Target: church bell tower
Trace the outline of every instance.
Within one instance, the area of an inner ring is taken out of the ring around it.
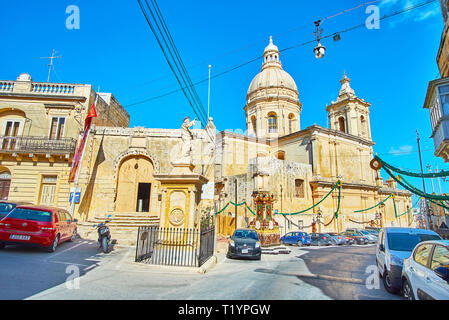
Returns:
[[[341,85],[337,101],[331,103],[326,109],[329,114],[330,129],[341,131],[346,133],[366,139],[371,140],[371,133],[369,111],[371,104],[356,96],[355,92],[350,86],[350,80],[345,73],[342,80],[340,81]]]

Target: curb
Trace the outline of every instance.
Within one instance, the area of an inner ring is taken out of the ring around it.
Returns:
[[[201,267],[191,267],[175,266],[159,265],[155,265],[147,264],[139,262],[130,262],[131,265],[138,266],[143,268],[152,269],[152,271],[182,273],[187,273],[185,272],[204,274],[216,265],[218,260],[216,255],[212,255]]]

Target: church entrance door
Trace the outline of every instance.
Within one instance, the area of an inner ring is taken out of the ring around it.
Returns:
[[[151,183],[139,183],[138,188],[137,202],[137,206],[136,211],[139,212],[149,212],[150,204],[151,187]]]

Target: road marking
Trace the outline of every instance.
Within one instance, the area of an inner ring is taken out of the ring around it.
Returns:
[[[252,287],[255,282],[255,280],[251,281],[243,290],[243,292],[247,292],[248,291],[250,287]]]
[[[54,254],[44,261],[48,262],[49,260],[54,258],[55,257],[60,255],[73,249],[82,245],[84,243],[80,243],[67,249],[59,252],[55,254]]]
[[[133,252],[133,250],[129,249],[128,250],[121,260],[120,261],[115,268],[115,270],[119,270],[121,267],[126,258],[130,255],[131,252]]]
[[[89,265],[77,263],[70,262],[56,261],[49,261],[47,262],[60,264],[71,265],[76,265],[86,267],[90,266]]]

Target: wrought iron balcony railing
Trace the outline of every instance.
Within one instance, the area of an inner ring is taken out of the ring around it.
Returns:
[[[5,153],[19,153],[42,154],[72,154],[75,152],[76,144],[76,140],[72,138],[52,139],[47,138],[43,137],[34,137],[26,136],[28,137],[13,136],[0,136],[0,152]]]

